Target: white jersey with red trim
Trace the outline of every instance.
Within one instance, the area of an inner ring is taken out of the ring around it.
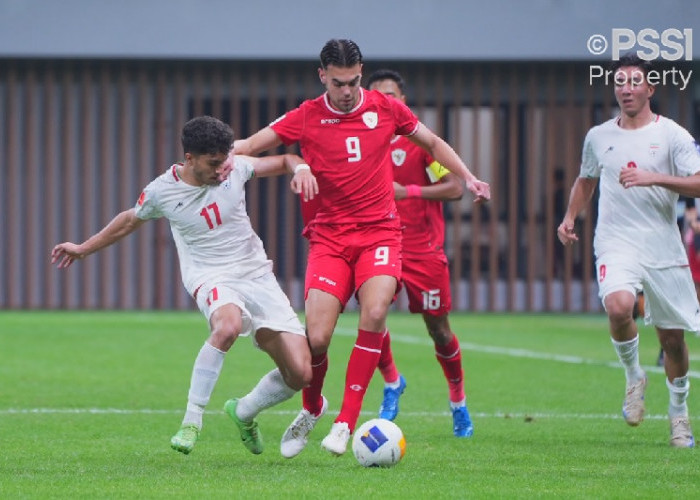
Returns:
[[[683,128],[670,119],[657,116],[656,120],[641,128],[633,130],[623,129],[619,126],[617,117],[593,128],[588,132],[584,142],[580,178],[600,178],[599,214],[594,239],[594,251],[598,257],[609,251],[622,253],[647,266],[659,268],[687,264],[687,257],[679,233],[676,218],[677,193],[659,186],[624,188],[619,181],[619,175],[622,168],[637,168],[680,177],[693,175],[700,171],[700,153],[691,135]]]
[[[144,189],[135,207],[137,216],[141,219],[153,219],[164,217],[168,218],[178,253],[183,283],[191,296],[203,282],[225,274],[238,278],[254,278],[272,271],[272,262],[268,259],[261,240],[253,230],[246,209],[244,185],[254,174],[253,165],[239,157],[235,157],[233,170],[225,181],[216,186],[193,186],[183,181],[177,173],[177,165],[173,165],[164,173],[155,179]]]

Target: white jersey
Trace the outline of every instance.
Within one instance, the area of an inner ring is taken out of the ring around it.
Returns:
[[[173,165],[164,173],[152,181],[143,191],[136,205],[136,216],[142,219],[168,218],[177,248],[183,283],[187,291],[193,296],[200,285],[206,281],[219,278],[223,273],[235,278],[255,278],[272,271],[272,262],[267,258],[262,242],[252,228],[246,209],[244,185],[254,174],[253,167],[250,163],[238,157],[234,157],[234,167],[226,180],[219,185],[193,186],[184,182],[177,173],[177,165]]]
[[[646,266],[659,268],[687,264],[687,257],[679,233],[676,218],[677,193],[658,186],[625,188],[619,183],[619,175],[622,168],[638,168],[680,177],[692,175],[700,171],[700,153],[691,135],[683,128],[670,119],[658,116],[655,121],[639,129],[632,130],[622,129],[618,124],[618,119],[613,119],[591,129],[584,140],[580,177],[600,178],[600,191],[598,217],[594,240],[594,250],[597,257],[609,252],[617,252],[628,256]]]

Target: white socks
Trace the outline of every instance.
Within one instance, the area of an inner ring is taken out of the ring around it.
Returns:
[[[639,335],[637,334],[634,339],[627,341],[619,342],[611,338],[612,343],[617,353],[619,359],[625,369],[627,384],[636,382],[644,377],[645,375],[639,363],[639,354],[638,350],[639,344]]]
[[[292,397],[297,391],[286,385],[278,368],[276,368],[262,377],[256,386],[245,396],[239,399],[236,411],[237,417],[246,422],[252,421],[258,413],[265,409],[273,406]]]
[[[669,390],[670,399],[669,404],[669,417],[688,416],[688,409],[686,401],[688,396],[690,384],[687,375],[676,378],[671,382],[666,378],[666,383]]]
[[[222,368],[225,352],[218,349],[205,342],[200,351],[195,361],[193,369],[188,397],[187,409],[183,421],[183,425],[189,424],[194,425],[201,429],[202,425],[202,417],[205,407],[208,403]]]

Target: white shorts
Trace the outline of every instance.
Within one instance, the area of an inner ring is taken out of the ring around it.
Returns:
[[[229,278],[223,275],[215,281],[211,280],[202,284],[199,288],[196,297],[197,305],[208,321],[213,313],[220,307],[227,304],[234,304],[242,310],[242,330],[240,335],[245,336],[264,328],[280,332],[288,332],[305,336],[305,330],[287,297],[280,287],[273,273],[268,273],[263,276],[251,279],[237,279]]]
[[[605,297],[610,293],[622,290],[626,290],[635,295],[643,289],[645,298],[645,324],[665,329],[681,329],[694,332],[700,331],[700,308],[689,268],[685,266],[678,266],[663,268],[651,268],[643,265],[628,256],[616,254],[605,254],[597,259],[596,266],[599,288],[599,295],[604,305]]]

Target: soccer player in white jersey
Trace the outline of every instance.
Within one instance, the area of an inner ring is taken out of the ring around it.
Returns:
[[[620,110],[619,116],[591,129],[585,138],[580,173],[571,190],[568,208],[557,231],[560,241],[567,246],[578,240],[574,230],[575,219],[591,198],[600,179],[599,214],[594,239],[599,294],[608,316],[612,342],[626,373],[626,393],[623,404],[623,415],[628,425],[637,426],[642,421],[645,409],[644,400],[647,377],[640,365],[638,351],[639,337],[632,315],[636,292],[643,288],[645,299],[645,323],[654,325],[664,352],[664,364],[669,394],[670,445],[674,447],[694,447],[694,439],[690,425],[686,400],[689,392],[689,359],[683,331],[700,331],[700,309],[676,220],[675,207],[679,195],[700,197],[700,151],[689,133],[673,121],[652,112],[650,104],[655,88],[649,81],[651,64],[634,55],[625,55],[613,64],[615,94]]]
[[[171,440],[172,448],[187,455],[192,451],[201,431],[203,414],[219,376],[225,355],[238,337],[254,333],[254,343],[272,358],[278,367],[266,374],[245,397],[226,401],[224,409],[238,427],[244,445],[254,454],[263,452],[262,437],[254,418],[259,412],[285,400],[307,385],[311,379],[311,355],[303,327],[277,282],[260,239],[253,230],[245,207],[245,183],[254,176],[278,175],[292,170],[303,161],[294,154],[256,158],[229,155],[234,135],[229,126],[214,118],[205,116],[188,121],[181,132],[185,159],[183,163],[173,165],[146,187],[134,207],[120,213],[100,231],[80,244],[65,242],[53,247],[51,262],[62,268],[116,242],[136,230],[148,220],[163,217],[168,218],[177,248],[184,285],[208,320],[211,332],[194,362],[185,415],[181,427]],[[291,189],[311,198],[317,190],[315,179],[306,168],[299,171],[292,180]]]

